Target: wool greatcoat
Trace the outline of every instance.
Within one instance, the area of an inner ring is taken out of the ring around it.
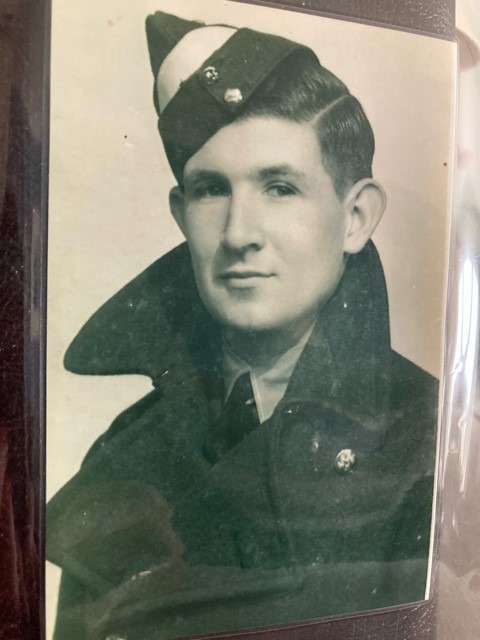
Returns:
[[[386,286],[376,249],[370,241],[362,252],[350,258],[339,287],[320,312],[316,326],[296,366],[286,392],[272,416],[212,465],[204,455],[205,442],[221,404],[221,332],[199,301],[187,247],[183,244],[148,268],[104,305],[87,323],[66,353],[66,368],[81,374],[147,374],[153,381],[153,391],[119,416],[92,448],[76,476],[53,498],[48,509],[47,557],[63,569],[56,640],[115,638],[147,640],[273,624],[392,605],[424,599],[432,506],[438,383],[429,375],[390,349]],[[347,474],[339,474],[334,461],[342,449],[354,451],[357,463]]]

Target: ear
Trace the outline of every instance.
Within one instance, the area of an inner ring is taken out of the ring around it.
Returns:
[[[384,190],[379,183],[372,179],[367,178],[359,181],[352,186],[344,199],[344,206],[347,216],[347,227],[345,239],[344,250],[346,253],[353,254],[360,252],[369,240],[380,220],[385,209],[386,203],[386,196]]]
[[[171,189],[169,196],[170,211],[182,233],[185,235],[185,196],[183,190],[178,186],[176,186]]]

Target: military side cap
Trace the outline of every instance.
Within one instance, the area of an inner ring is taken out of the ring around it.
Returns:
[[[186,20],[161,12],[157,12],[146,19],[146,31],[152,69],[154,76],[154,100],[159,118],[159,130],[171,168],[177,180],[181,185],[185,164],[216,132],[242,115],[249,100],[266,79],[277,72],[280,63],[288,58],[301,64],[307,54],[319,63],[311,49],[282,37],[255,31],[247,28],[238,28],[222,25],[206,25],[199,22]]]

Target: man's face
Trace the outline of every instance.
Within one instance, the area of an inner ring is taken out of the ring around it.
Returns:
[[[285,331],[301,335],[314,320],[320,306],[327,301],[337,286],[344,270],[344,246],[347,227],[347,215],[322,164],[321,153],[315,131],[311,126],[280,119],[255,116],[222,128],[187,162],[184,172],[184,196],[175,189],[171,200],[172,210],[189,244],[197,287],[207,309],[223,326],[243,331]]]

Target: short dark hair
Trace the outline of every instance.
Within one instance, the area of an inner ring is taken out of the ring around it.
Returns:
[[[311,122],[317,133],[325,169],[331,178],[338,197],[342,199],[350,187],[360,179],[372,177],[372,163],[375,145],[373,130],[361,104],[349,91],[345,84],[332,73],[320,65],[312,52],[306,51],[302,60],[290,58],[279,64],[273,73],[264,81],[246,104],[241,116],[242,119],[257,115],[261,115],[284,118],[296,122]]]

